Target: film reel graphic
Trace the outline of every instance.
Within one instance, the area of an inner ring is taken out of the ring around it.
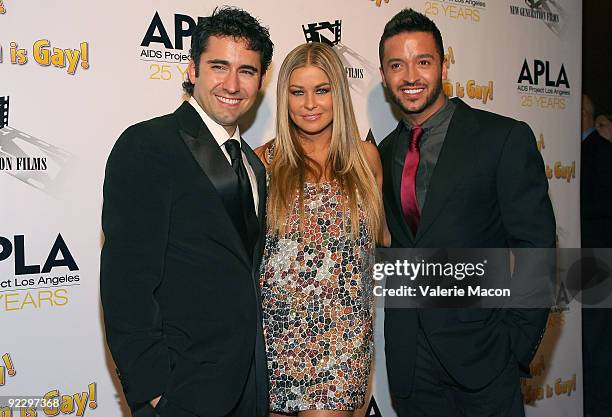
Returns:
[[[0,129],[1,129],[8,125],[9,105],[9,97],[7,96],[4,96],[0,97]]]
[[[2,172],[11,176],[30,186],[56,197],[64,190],[65,180],[70,177],[69,172],[73,166],[74,156],[66,150],[17,129],[9,125],[9,96],[0,96],[0,157],[8,161],[4,166],[9,169],[3,169]]]

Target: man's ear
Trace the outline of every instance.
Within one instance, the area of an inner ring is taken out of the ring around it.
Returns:
[[[442,80],[447,80],[448,76],[448,59],[445,55],[443,62],[442,63],[442,70],[441,77],[442,75]]]
[[[379,67],[379,71],[381,76],[383,86],[386,88],[387,88],[386,82],[384,74],[382,67]]]
[[[193,84],[195,84],[195,79],[197,78],[196,73],[195,63],[193,59],[190,59],[187,70],[189,81]]]

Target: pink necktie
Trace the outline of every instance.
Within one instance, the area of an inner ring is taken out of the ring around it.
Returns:
[[[420,210],[416,196],[416,176],[420,158],[418,143],[423,133],[423,128],[416,125],[412,127],[409,148],[406,154],[402,174],[400,196],[401,205],[403,214],[412,231],[415,236],[420,219]]]

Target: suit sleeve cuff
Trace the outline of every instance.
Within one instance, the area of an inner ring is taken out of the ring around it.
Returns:
[[[165,392],[170,374],[169,358],[167,352],[167,347],[164,345],[157,347],[155,352],[149,352],[144,354],[130,365],[129,369],[120,375],[120,378],[127,401],[130,406],[147,402],[160,395]]]

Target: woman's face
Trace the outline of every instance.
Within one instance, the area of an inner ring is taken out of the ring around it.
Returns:
[[[311,138],[329,135],[331,136],[333,116],[333,104],[330,80],[327,76],[324,71],[317,67],[311,66],[305,66],[294,70],[289,79],[288,95],[289,115],[291,119],[297,127],[300,135],[306,138]]]

